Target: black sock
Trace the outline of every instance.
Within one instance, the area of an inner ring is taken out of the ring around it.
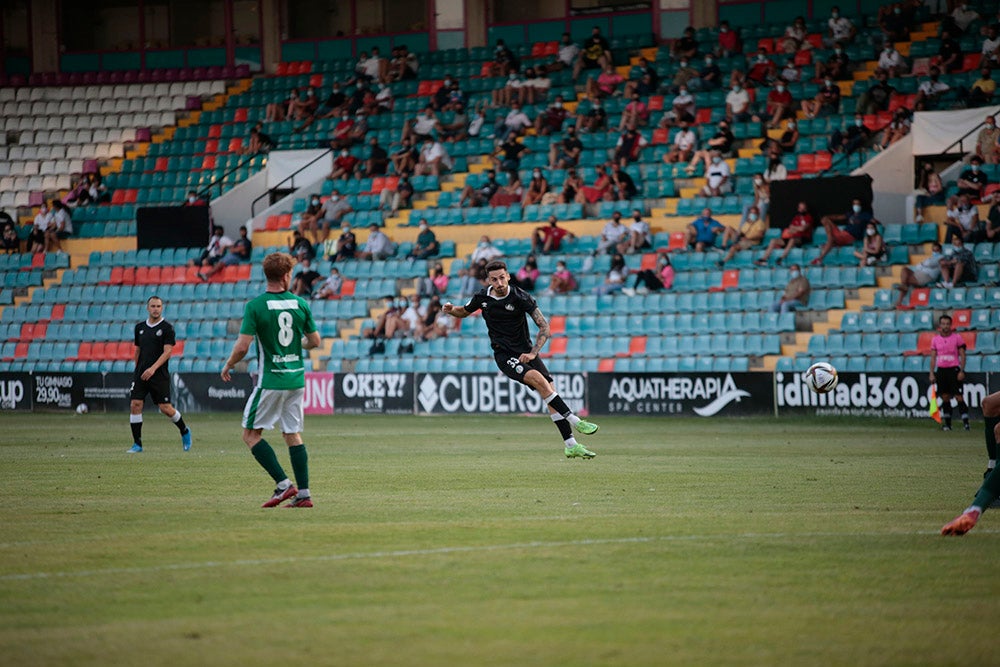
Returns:
[[[565,417],[573,413],[558,394],[554,394],[552,398],[548,402],[549,405],[554,408],[561,415]]]
[[[968,424],[969,420],[968,408],[967,404],[963,401],[957,401],[957,408],[963,423]]]
[[[179,430],[182,435],[188,430],[182,417],[175,424]]]
[[[142,446],[142,439],[141,435],[142,429],[142,421],[138,422],[133,422],[130,424],[134,443]]]
[[[943,417],[945,426],[950,428],[952,425],[952,415],[950,405],[947,410],[942,412]]]
[[[564,441],[572,437],[572,428],[568,421],[564,418],[553,419],[555,424],[559,430],[562,436]]]
[[[985,425],[985,437],[988,456],[989,460],[997,460],[998,445],[995,433],[995,427],[1000,421],[1000,416],[984,417]]]

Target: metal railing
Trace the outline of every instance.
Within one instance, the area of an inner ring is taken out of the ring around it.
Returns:
[[[266,189],[264,193],[254,199],[251,205],[251,218],[256,217],[256,206],[259,201],[266,198],[269,200],[272,194],[276,191],[284,189],[280,187],[288,181],[291,189],[295,189],[294,179],[300,173],[310,167],[318,161],[328,156],[333,152],[333,148],[328,148],[307,163],[303,165],[280,181],[274,186]]]

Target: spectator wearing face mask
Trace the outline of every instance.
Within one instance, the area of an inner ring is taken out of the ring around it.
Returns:
[[[726,118],[730,123],[735,122],[746,122],[751,120],[752,116],[751,101],[749,93],[742,85],[734,84],[725,99],[726,114]]]
[[[323,218],[318,221],[321,227],[321,236],[319,240],[324,243],[327,239],[331,225],[340,225],[344,224],[344,219],[346,215],[354,210],[346,197],[342,196],[336,189],[324,204],[325,212]]]
[[[976,155],[984,162],[988,164],[998,164],[998,143],[1000,143],[1000,131],[997,127],[995,117],[990,115],[985,118],[985,124],[977,135],[976,148]]]
[[[563,239],[576,239],[575,235],[567,229],[559,227],[556,216],[553,215],[548,218],[548,224],[537,228],[533,231],[531,253],[535,255],[540,254],[548,254],[560,250]]]
[[[436,238],[435,233],[430,229],[426,219],[421,219],[419,225],[419,232],[413,247],[408,257],[412,259],[425,259],[432,256],[437,256],[440,251],[440,245]]]
[[[779,249],[784,249],[780,257],[776,260],[776,264],[781,264],[794,247],[800,247],[811,241],[814,229],[814,220],[805,201],[800,201],[797,205],[796,213],[782,232],[780,237],[771,240],[766,249],[764,255],[757,259],[755,263],[762,266],[767,265],[769,258],[773,252]]]
[[[571,118],[571,114],[564,106],[563,96],[559,95],[555,99],[543,112],[539,113],[534,122],[534,126],[537,133],[545,136],[562,131],[564,123]]]
[[[207,202],[199,197],[196,191],[192,190],[187,193],[187,195],[182,205],[185,206],[208,206]]]
[[[879,231],[877,221],[873,220],[867,224],[864,238],[860,249],[854,252],[854,256],[860,260],[859,267],[873,266],[877,263],[885,260],[888,256],[888,249],[882,236]]]
[[[839,86],[834,82],[832,78],[827,77],[813,99],[809,100],[802,100],[800,104],[801,109],[805,114],[807,118],[812,119],[821,116],[826,116],[838,113],[841,99],[841,92]]]
[[[948,84],[940,80],[940,70],[936,67],[931,67],[928,79],[923,81],[918,88],[914,104],[916,110],[932,110],[936,109],[943,95],[952,89]]]
[[[779,82],[771,89],[766,98],[765,111],[765,121],[768,128],[774,128],[779,126],[780,122],[784,119],[794,115],[794,101],[791,94],[783,82]]]
[[[626,129],[633,129],[647,125],[650,113],[647,104],[643,102],[638,93],[634,93],[631,97],[631,101],[627,104],[623,110],[619,127],[619,131]]]
[[[967,243],[979,242],[982,238],[983,234],[982,224],[978,212],[978,208],[971,204],[969,195],[964,194],[959,196],[955,207],[949,206],[944,223],[946,228],[945,243],[950,243],[954,237],[958,237]]]
[[[895,304],[895,308],[902,308],[907,294],[912,287],[922,287],[930,284],[938,280],[941,274],[940,261],[943,257],[941,244],[936,242],[932,244],[932,251],[930,255],[919,263],[905,267],[902,270],[898,287],[899,295]]]
[[[306,209],[301,215],[299,226],[299,230],[305,235],[311,236],[314,242],[319,242],[319,231],[321,223],[326,216],[326,209],[318,194],[312,194]]]
[[[949,289],[964,283],[975,283],[978,276],[978,266],[972,250],[964,244],[963,239],[956,235],[952,240],[950,246],[946,245],[944,251],[944,255],[939,263],[941,270],[943,286]]]
[[[853,42],[857,33],[857,29],[850,20],[842,14],[838,5],[831,7],[831,14],[827,22],[828,31],[824,38],[824,45],[828,47]]]
[[[652,234],[651,229],[647,221],[643,219],[640,209],[633,209],[632,214],[633,222],[629,225],[626,239],[618,245],[617,250],[622,254],[634,254],[648,249],[652,247]]]
[[[988,67],[983,67],[980,71],[980,78],[973,82],[969,89],[968,96],[966,102],[968,106],[973,107],[984,106],[992,103],[997,87],[997,83],[992,78],[992,70]]]
[[[867,226],[873,219],[872,212],[864,206],[862,200],[854,198],[851,207],[845,214],[824,216],[820,221],[827,233],[827,240],[818,257],[812,260],[811,264],[820,265],[827,254],[835,247],[851,245],[864,239]]]
[[[467,205],[478,207],[488,205],[490,200],[500,189],[500,185],[496,178],[496,171],[491,169],[486,171],[486,180],[476,187],[467,184],[463,189],[460,200],[457,204],[458,207],[463,207]]]
[[[888,75],[884,70],[876,69],[875,74],[874,81],[867,91],[863,92],[859,97],[857,102],[856,111],[863,114],[875,114],[880,111],[887,111],[892,95],[897,92],[895,88],[888,83]]]
[[[361,164],[360,159],[350,153],[347,148],[342,148],[333,161],[333,168],[328,178],[330,180],[346,180],[354,178]]]
[[[786,286],[781,297],[769,306],[769,312],[785,314],[807,306],[811,292],[811,286],[808,280],[801,272],[801,268],[797,265],[791,265],[789,269],[789,281]]]
[[[856,114],[853,123],[844,130],[838,128],[833,131],[828,145],[831,152],[851,154],[868,145],[872,139],[872,132],[864,123],[864,117],[860,114]]]
[[[690,223],[687,228],[687,244],[689,248],[697,252],[704,252],[705,250],[714,246],[719,234],[723,232],[725,228],[721,223],[713,218],[711,209],[705,207],[700,216]]]
[[[966,195],[972,200],[977,200],[981,199],[984,189],[989,183],[989,179],[985,172],[981,169],[982,160],[977,156],[973,156],[970,160],[970,165],[968,169],[962,172],[957,181],[958,191],[959,195]]]
[[[888,42],[879,55],[878,60],[878,67],[886,72],[890,78],[899,77],[906,73],[908,68],[905,60],[892,44]]]
[[[439,176],[444,172],[449,171],[453,165],[453,162],[442,142],[429,138],[424,140],[418,161],[414,169],[414,173],[418,175],[428,175]]]
[[[837,81],[848,80],[851,78],[850,59],[840,42],[836,42],[833,51],[825,62],[818,60],[815,64],[815,78],[820,79],[829,78]]]
[[[723,120],[719,122],[717,131],[706,143],[705,148],[696,152],[693,158],[685,170],[688,174],[693,174],[700,162],[707,166],[711,160],[713,152],[717,152],[724,157],[728,156],[732,151],[735,138],[727,121]]]
[[[757,206],[751,205],[748,210],[746,215],[738,227],[727,226],[723,233],[722,242],[723,248],[728,248],[725,256],[718,262],[719,267],[733,259],[736,253],[742,250],[746,250],[759,245],[762,241],[768,228],[767,222],[763,219]]]
[[[673,144],[670,149],[664,156],[664,162],[668,164],[673,164],[679,162],[688,162],[692,159],[697,143],[697,138],[694,132],[690,128],[687,122],[683,122],[679,127],[679,130],[675,136]]]
[[[537,205],[541,203],[543,198],[549,191],[549,183],[539,168],[535,168],[532,172],[530,180],[522,201],[522,206]]]
[[[711,160],[706,172],[706,182],[702,190],[702,196],[709,197],[722,196],[732,190],[731,175],[731,171],[727,162],[717,153],[713,153]]]
[[[944,204],[946,191],[940,175],[934,170],[934,166],[930,162],[926,162],[921,165],[917,187],[922,192],[917,195],[915,203],[915,222],[923,223],[923,211],[927,206]]]

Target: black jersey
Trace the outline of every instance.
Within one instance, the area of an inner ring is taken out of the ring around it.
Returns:
[[[538,307],[534,298],[528,292],[510,284],[507,296],[503,298],[497,298],[491,295],[492,288],[488,287],[475,294],[465,306],[465,310],[470,313],[481,310],[488,329],[492,350],[516,354],[530,352],[532,345],[526,317]]]
[[[157,324],[151,325],[145,320],[137,324],[134,331],[134,343],[139,349],[139,356],[136,368],[137,375],[149,368],[162,354],[166,345],[176,345],[175,332],[173,327],[166,319],[161,319]],[[168,362],[166,362],[154,372],[154,378],[160,376],[169,377]]]

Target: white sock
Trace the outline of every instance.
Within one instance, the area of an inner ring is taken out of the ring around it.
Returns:
[[[992,470],[996,467],[996,463],[997,463],[996,459],[990,459],[988,462],[988,469]]]
[[[175,424],[181,420],[182,416],[179,410],[175,410],[175,414],[169,419]]]
[[[571,426],[575,426],[577,423],[581,421],[581,419],[577,416],[576,415],[571,413],[571,414],[566,417],[565,417],[569,422]]]
[[[568,448],[576,446],[578,443],[572,435],[571,437],[565,440],[564,441],[566,447]]]
[[[299,498],[307,498],[311,497],[309,489],[305,488],[307,489],[300,489],[297,494],[298,499]]]
[[[141,414],[130,414],[130,420],[129,418],[130,423],[143,423],[143,415]]]
[[[287,478],[277,484],[277,488],[281,490],[284,490],[291,486],[291,481]]]

